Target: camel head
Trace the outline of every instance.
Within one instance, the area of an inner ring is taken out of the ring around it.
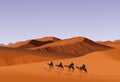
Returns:
[[[54,66],[59,66],[57,64]]]
[[[67,67],[69,66],[65,65],[63,66]]]
[[[77,66],[75,67],[79,69],[79,67]]]

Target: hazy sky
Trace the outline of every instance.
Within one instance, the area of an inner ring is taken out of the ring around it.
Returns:
[[[67,38],[75,36],[84,36],[89,38],[93,40],[111,40],[120,39],[120,0],[0,0],[0,43],[6,43],[29,39],[32,38],[38,38],[46,36],[54,36],[60,38]]]

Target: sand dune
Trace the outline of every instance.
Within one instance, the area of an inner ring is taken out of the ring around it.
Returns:
[[[48,37],[45,37],[37,39],[35,40],[42,41],[53,41],[54,42],[62,40],[61,39],[54,37],[50,36],[46,36]]]
[[[23,41],[18,42],[14,44],[9,45],[9,47],[16,48],[22,48],[22,49],[35,47],[38,46],[39,46],[50,43],[61,40],[55,37],[42,37],[44,38],[34,39]]]
[[[75,37],[73,38],[67,39],[52,43],[47,44],[39,47],[31,48],[29,49],[32,50],[40,50],[42,52],[51,53],[54,54],[52,53],[59,54],[65,54],[71,56],[81,56],[91,52],[104,50],[111,49],[113,48],[107,46],[96,43],[95,42],[84,37]]]
[[[110,47],[98,44],[86,38],[81,37],[77,37],[77,38],[68,39],[61,41],[47,44],[40,47],[33,48],[36,50],[27,50],[18,48],[14,48],[0,47],[0,65],[4,67],[0,67],[0,81],[3,82],[57,82],[74,82],[72,81],[79,82],[103,82],[120,82],[120,70],[119,72],[120,66],[120,48],[112,49]],[[74,69],[76,70],[72,73],[73,72],[68,72],[68,70],[66,67],[63,71],[61,70],[57,70],[57,68],[55,66],[53,70],[51,70],[48,68],[44,69],[44,64],[51,61],[52,59],[54,62],[54,64],[59,64],[57,63],[61,62],[65,65],[67,65],[71,63],[72,61],[75,65],[76,66],[80,66],[83,64],[85,64],[86,65],[88,70],[88,74],[80,74],[78,69]],[[54,48],[55,49],[58,51],[61,51],[61,48],[58,48],[58,46],[61,46],[66,52],[64,53],[58,52],[53,54],[52,55],[50,51],[48,55],[45,51],[37,50],[38,49],[45,49],[45,47],[49,51]],[[70,56],[67,56],[72,52],[70,51],[75,49],[77,51],[73,52],[76,53],[83,52],[81,53],[89,52],[89,53],[83,56],[79,55],[81,54],[78,55],[82,57],[77,57],[72,54],[71,58],[68,57]],[[62,57],[65,58],[69,58],[67,59],[62,59]],[[66,54],[66,53],[67,51],[69,54]],[[37,63],[32,63],[34,62],[39,62]],[[16,65],[18,64],[23,64],[21,65]],[[25,63],[29,63],[30,64],[25,64]],[[6,65],[11,65],[9,66]]]
[[[120,39],[116,40],[113,41],[119,43],[120,43]]]
[[[2,44],[0,44],[0,47],[6,47],[6,45]]]
[[[54,37],[44,37],[46,38],[42,38],[34,40],[28,40],[24,42],[16,43],[14,46],[13,44],[14,48],[5,47],[1,47],[0,50],[0,63],[1,61],[0,65],[2,66],[7,65],[12,65],[28,63],[32,63],[36,62],[47,61],[53,59],[53,60],[58,59],[70,58],[79,57],[87,54],[91,52],[106,50],[112,49],[112,48],[107,46],[96,43],[93,41],[83,37],[76,37],[68,39],[62,40],[59,39]],[[29,48],[31,50],[26,50]],[[40,47],[35,47],[38,46]],[[35,48],[30,48],[33,47]],[[15,48],[16,47],[18,48]]]
[[[10,48],[4,47],[0,47],[0,66],[11,65],[22,64],[27,63],[40,62],[49,60],[53,59],[57,59],[61,57],[58,56],[57,58],[57,56],[53,56],[49,54],[45,54],[40,52],[41,51],[32,51],[20,49]]]
[[[119,52],[120,50],[120,49],[114,49],[112,50],[105,51],[99,52],[94,52],[81,57],[67,59],[63,59],[54,61],[55,64],[58,64],[59,62],[63,62],[64,66],[66,64],[70,64],[68,63],[73,62],[75,63],[75,66],[81,66],[83,63],[86,64],[88,70],[88,74],[87,75],[79,73],[79,70],[75,69],[76,70],[72,73],[67,71],[67,69],[66,67],[64,71],[57,70],[56,66],[55,68],[54,66],[54,70],[46,69],[44,69],[44,64],[48,62],[35,63],[31,64],[16,65],[14,66],[1,67],[0,70],[0,81],[5,82],[57,82],[77,82],[120,82],[120,70],[119,72],[120,66],[120,62],[113,57],[108,53],[114,52],[114,50]],[[119,53],[115,55],[118,55],[119,57]]]
[[[120,48],[120,41],[118,40],[114,41],[102,41],[96,42],[107,46],[108,46],[116,48]]]
[[[118,49],[107,50],[109,51],[102,51],[109,56],[111,58],[115,60],[116,60],[120,61],[120,48],[116,48]]]

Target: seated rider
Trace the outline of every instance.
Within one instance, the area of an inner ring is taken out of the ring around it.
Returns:
[[[63,66],[62,62],[60,62],[58,66]]]
[[[53,66],[53,61],[51,61],[50,64],[50,66]]]
[[[70,67],[74,67],[74,63],[73,62],[68,66]]]
[[[82,67],[85,68],[86,67],[84,63]]]

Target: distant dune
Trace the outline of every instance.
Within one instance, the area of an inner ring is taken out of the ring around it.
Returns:
[[[30,50],[41,50],[39,51],[53,54],[57,53],[55,54],[65,54],[71,56],[81,56],[91,52],[105,50],[111,49],[113,48],[103,45],[99,44],[95,42],[84,37],[75,37],[73,38],[67,39],[52,43],[51,43],[41,46],[33,48],[30,48]]]
[[[120,43],[120,39],[116,40],[113,41],[119,43]]]
[[[11,46],[9,47],[1,47],[0,50],[0,64],[1,66],[8,65],[12,65],[28,63],[40,62],[44,61],[60,59],[70,58],[79,57],[87,54],[92,52],[113,49],[113,48],[103,45],[97,43],[91,40],[84,37],[74,37],[69,39],[65,39],[63,40],[53,37],[44,37],[44,38],[28,40],[21,42],[19,42],[15,44],[11,44]]]
[[[18,42],[14,44],[9,45],[9,47],[16,48],[22,48],[23,49],[35,47],[39,46],[50,43],[61,40],[55,37],[42,37],[44,38],[34,39],[23,41]]]
[[[2,44],[0,44],[1,47],[6,47],[6,45]]]
[[[100,44],[101,44],[112,47],[116,48],[120,48],[120,41],[118,40],[114,41],[102,41],[96,42]]]

